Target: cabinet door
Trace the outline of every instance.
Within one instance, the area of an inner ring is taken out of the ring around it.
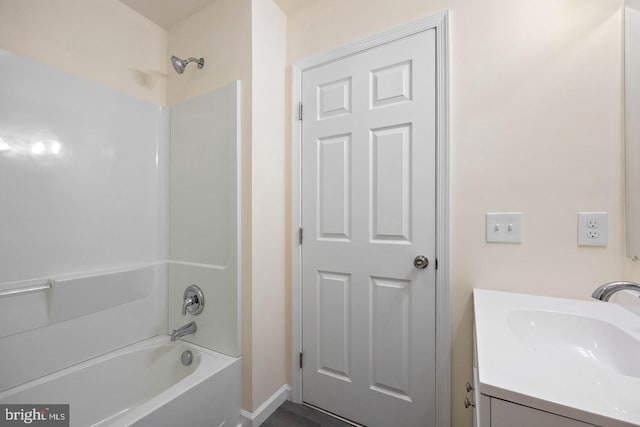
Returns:
[[[547,427],[598,427],[590,424],[542,411],[494,398],[491,398],[491,427],[538,427],[542,426]]]

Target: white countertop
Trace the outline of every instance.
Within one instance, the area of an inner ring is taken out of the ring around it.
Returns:
[[[527,295],[475,289],[474,293],[476,345],[480,393],[601,426],[640,426],[640,317],[617,304],[597,301],[586,301]]]

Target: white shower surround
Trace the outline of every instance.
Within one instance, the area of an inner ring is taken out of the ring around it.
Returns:
[[[0,324],[20,326],[0,330],[0,358],[3,368],[0,378],[0,390],[4,390],[96,356],[167,331],[166,298],[168,238],[168,114],[164,109],[5,50],[0,50],[0,183],[0,236],[0,289],[13,289],[53,280],[57,282],[52,289],[29,294],[0,298]],[[133,272],[140,269],[147,271],[134,279],[113,272]]]
[[[0,299],[0,358],[1,362],[0,389],[4,395],[74,365],[168,332],[169,232],[169,114],[167,109],[135,99],[121,93],[4,50],[0,50],[0,180],[0,236],[0,290],[30,286],[51,279],[56,283],[50,290]],[[238,267],[234,265],[223,285],[214,282],[207,293],[209,314],[195,319],[207,346],[239,357],[239,304]],[[223,375],[232,378],[221,389],[238,389],[229,405],[238,416],[240,405],[240,359]],[[216,343],[226,322],[237,338],[224,335],[222,343]],[[236,264],[240,236],[234,236],[235,250],[228,262]],[[239,213],[239,202],[233,199],[233,209]],[[137,379],[123,377],[122,382],[147,380]],[[229,123],[233,131],[237,131],[239,123]],[[191,282],[194,278],[182,275],[184,282]],[[224,304],[225,310],[216,310],[216,304]],[[214,334],[205,333],[213,325]],[[224,297],[217,302],[218,290]],[[191,381],[201,381],[197,375]]]

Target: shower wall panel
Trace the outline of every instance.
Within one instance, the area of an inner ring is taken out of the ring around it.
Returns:
[[[161,122],[167,119],[159,106],[147,103],[94,83],[0,49],[0,214],[0,283],[39,278],[54,277],[65,274],[153,262],[166,258],[165,187],[166,139],[160,134],[167,129]]]
[[[169,278],[169,329],[179,327],[193,319],[198,326],[198,333],[182,338],[232,356],[240,356],[238,254],[239,246],[238,169],[240,82],[235,81],[215,90],[170,107],[171,164],[170,169],[170,251]],[[205,309],[198,316],[180,315],[184,289],[191,284],[198,284],[205,294]]]
[[[4,50],[0,50],[0,325],[0,390],[161,333],[167,330],[168,183],[168,112],[162,108]],[[11,290],[28,288],[44,284],[53,279],[53,287],[33,292],[1,296]]]

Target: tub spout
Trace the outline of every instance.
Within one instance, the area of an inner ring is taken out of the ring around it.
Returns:
[[[172,333],[171,334],[171,339],[170,337],[171,342],[175,342],[177,338],[179,338],[183,336],[193,334],[197,331],[197,327],[195,322],[192,321],[187,324],[183,326],[178,329],[174,329]]]

